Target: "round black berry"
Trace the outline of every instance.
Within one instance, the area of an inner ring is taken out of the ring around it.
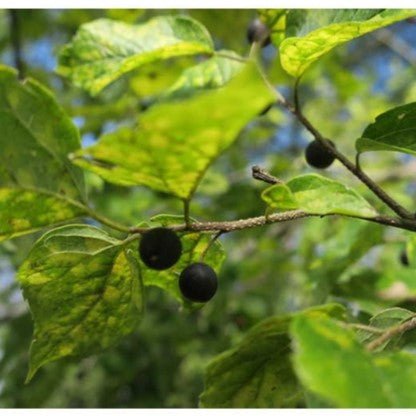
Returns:
[[[403,266],[409,266],[409,260],[407,255],[406,250],[402,250],[400,254],[400,261]]]
[[[194,302],[206,302],[212,298],[216,292],[218,284],[217,276],[214,270],[208,265],[201,262],[197,262],[186,267],[182,272],[179,278],[179,285],[182,295],[187,299]]]
[[[160,270],[168,269],[178,261],[182,252],[182,246],[181,241],[174,231],[161,227],[157,227],[145,232],[141,238],[139,248],[139,253],[142,260],[149,268]]]
[[[249,43],[258,42],[262,42],[261,45],[263,48],[271,43],[270,32],[267,26],[259,19],[254,19],[250,24],[247,29],[247,39]]]
[[[312,167],[320,169],[324,169],[330,166],[336,158],[325,148],[318,141],[314,140],[314,141],[310,142],[305,151],[305,158],[307,163]],[[335,144],[329,140],[328,141],[335,149]]]

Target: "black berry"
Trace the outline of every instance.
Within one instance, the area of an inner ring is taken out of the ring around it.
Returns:
[[[401,264],[405,266],[409,266],[409,260],[407,255],[406,250],[402,250],[400,254],[400,260]]]
[[[160,270],[168,269],[178,261],[182,252],[182,246],[181,241],[174,231],[161,227],[154,228],[144,233],[140,241],[139,249],[139,253],[142,260],[149,268]]]
[[[179,285],[182,295],[187,299],[194,302],[206,302],[212,298],[216,292],[218,284],[217,276],[214,270],[208,265],[201,262],[197,262],[186,267],[182,272],[179,278]]]
[[[310,142],[305,151],[305,158],[307,163],[312,167],[320,169],[324,169],[330,166],[336,158],[329,151],[318,142],[315,140]],[[328,140],[331,146],[335,148],[335,144],[332,141]]]
[[[259,19],[254,19],[250,24],[247,30],[247,39],[249,43],[257,42],[261,42],[263,48],[271,43],[270,32],[267,26]]]

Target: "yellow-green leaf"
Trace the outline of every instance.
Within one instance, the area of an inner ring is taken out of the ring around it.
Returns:
[[[15,71],[0,65],[0,123],[1,127],[0,142],[1,147],[0,158],[0,240],[31,232],[45,226],[73,218],[85,214],[83,203],[86,199],[82,171],[70,163],[67,154],[80,148],[80,139],[77,129],[56,102],[50,92],[34,80],[28,79],[23,83],[18,80]]]
[[[416,10],[406,10],[392,9],[384,10],[374,14],[371,10],[367,19],[368,10],[357,10],[321,10],[311,11],[303,16],[301,16],[300,23],[296,22],[296,37],[288,37],[280,44],[280,56],[282,67],[292,76],[299,77],[315,61],[335,47],[341,44],[354,39],[360,36],[393,23],[407,18],[416,15]],[[287,19],[288,31],[290,31],[289,15]],[[303,11],[297,11],[297,13],[306,13]]]
[[[67,77],[76,85],[87,90],[94,96],[110,83],[130,71],[143,65],[177,56],[183,56],[204,53],[209,54],[213,52],[212,40],[206,29],[198,22],[188,17],[182,16],[159,16],[139,25],[133,25],[108,19],[99,19],[81,26],[71,42],[62,49],[59,59],[58,72]]]
[[[364,218],[371,218],[378,214],[371,205],[360,195],[354,190],[339,182],[324,177],[317,174],[305,174],[292,179],[286,184],[277,184],[270,187],[263,191],[262,196],[263,200],[272,208],[281,210],[294,209],[299,209],[312,214],[338,214],[351,215]]]
[[[416,382],[416,355],[405,352],[388,353],[375,355],[365,350],[363,346],[358,341],[353,331],[341,323],[324,316],[317,317],[305,316],[300,315],[293,320],[290,331],[293,337],[295,350],[293,360],[296,373],[304,387],[336,406],[344,408],[404,408],[416,406],[416,397],[414,393],[414,386]]]
[[[67,225],[46,233],[36,242],[27,259],[20,267],[17,278],[23,290],[24,296],[28,301],[34,321],[34,336],[30,350],[30,368],[27,378],[28,382],[40,367],[49,362],[68,356],[84,356],[98,352],[116,343],[120,338],[134,330],[141,316],[142,308],[142,296],[138,265],[133,254],[119,241],[97,228],[85,225]]]
[[[218,156],[234,142],[242,128],[262,110],[275,99],[273,94],[267,87],[258,71],[253,64],[249,64],[224,87],[204,92],[185,100],[154,105],[140,118],[136,129],[126,127],[102,137],[97,144],[74,153],[74,163],[99,175],[109,182],[129,186],[142,185],[186,199],[191,197],[207,168]]]

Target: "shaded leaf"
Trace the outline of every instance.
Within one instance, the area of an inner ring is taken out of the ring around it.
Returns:
[[[205,388],[200,397],[200,406],[221,408],[236,407],[293,407],[303,399],[302,391],[293,372],[291,363],[289,359],[290,348],[290,340],[287,333],[290,321],[298,314],[279,317],[272,317],[261,322],[252,328],[238,345],[214,358],[207,367],[205,377]],[[303,311],[299,313],[314,316],[329,315],[342,319],[345,309],[339,304],[328,304]]]
[[[66,155],[80,148],[80,141],[77,129],[56,102],[48,90],[30,78],[22,84],[17,78],[15,70],[5,67],[0,67],[0,124],[2,130],[0,136],[0,240],[31,232],[45,226],[73,218],[85,214],[85,209],[81,201],[85,201],[85,193],[82,171],[70,163]]]
[[[134,330],[141,316],[142,308],[142,296],[138,265],[127,247],[98,228],[85,225],[68,225],[53,230],[45,234],[36,242],[27,259],[20,267],[17,278],[29,303],[34,322],[34,337],[30,350],[30,368],[27,378],[28,382],[40,367],[49,362],[68,356],[80,357],[98,352],[118,342],[120,338]]]
[[[300,316],[294,319],[290,331],[294,339],[295,351],[293,358],[295,372],[304,386],[309,390],[327,400],[337,407],[355,408],[404,407],[416,407],[416,398],[414,394],[414,386],[416,382],[416,356],[403,352],[375,355],[365,350],[363,346],[359,343],[353,331],[341,323],[323,316],[318,317]]]
[[[272,102],[274,98],[255,67],[250,64],[224,87],[203,93],[183,101],[159,104],[152,107],[140,118],[137,131],[127,127],[102,137],[98,143],[88,148],[75,152],[74,163],[99,175],[110,182],[127,186],[142,185],[186,199],[191,197],[208,166],[226,149],[235,141],[240,130],[268,104]]]
[[[283,40],[280,46],[280,56],[282,67],[292,76],[299,77],[315,61],[335,47],[367,33],[415,15],[416,11],[412,10],[387,10],[379,11],[355,10],[335,10],[291,11],[287,18],[287,35],[291,36]],[[291,18],[290,13],[294,13]]]
[[[368,151],[378,151],[382,150],[393,151],[397,151],[416,155],[416,103],[410,103],[390,110],[376,117],[375,122],[369,125],[364,131],[361,138],[357,139],[356,144],[356,150],[360,153]]]
[[[203,53],[212,54],[212,41],[208,32],[200,23],[188,17],[182,16],[158,16],[141,25],[132,25],[107,19],[99,19],[81,26],[71,42],[64,47],[60,53],[58,71],[62,75],[66,76],[76,85],[88,91],[93,95],[98,94],[106,86],[126,73],[143,65],[173,57]]]
[[[341,183],[316,174],[305,174],[292,179],[286,184],[277,184],[270,187],[263,191],[262,197],[269,206],[280,210],[295,209],[299,209],[312,214],[338,214],[351,215],[366,218],[374,217],[378,214],[365,199],[354,190]]]
[[[143,264],[141,268],[144,286],[156,286],[168,292],[180,302],[191,307],[191,303],[184,298],[181,293],[178,284],[179,275],[186,266],[193,262],[197,262],[212,238],[212,234],[203,233],[201,232],[190,233],[176,232],[182,241],[182,254],[178,262],[168,270],[159,271],[148,268]],[[225,256],[221,243],[217,240],[210,248],[203,261],[212,267],[220,278],[219,271]],[[183,216],[166,215],[162,214],[152,218],[147,225],[152,227],[161,226],[170,226],[176,224],[183,224],[184,220]],[[144,223],[139,226],[145,226]],[[199,303],[198,307],[202,306]]]

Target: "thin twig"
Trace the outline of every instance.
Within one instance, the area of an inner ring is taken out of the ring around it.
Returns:
[[[270,174],[264,169],[257,165],[252,166],[252,177],[255,179],[271,184],[278,184],[283,183],[282,181]]]
[[[185,224],[188,228],[191,222],[190,217],[190,201],[189,199],[185,199],[183,200],[184,214],[184,218]]]
[[[87,211],[88,215],[92,218],[100,222],[101,223],[121,232],[128,233],[130,232],[130,227],[125,226],[114,221],[98,213],[92,209],[85,207],[84,207]]]
[[[19,79],[23,79],[25,76],[25,66],[22,58],[21,49],[20,23],[19,21],[18,10],[11,9],[9,10],[10,28],[10,35],[11,41],[13,48],[14,60],[15,66],[18,72]]]
[[[200,257],[199,261],[202,262],[204,259],[209,250],[220,236],[226,232],[224,231],[218,231],[211,239],[201,254]]]
[[[392,198],[358,167],[336,148],[331,145],[303,114],[300,108],[296,109],[284,97],[278,101],[295,116],[298,120],[314,137],[326,150],[332,154],[352,173],[362,182],[382,201],[393,210],[396,214],[405,219],[413,219],[414,215],[408,211]]]
[[[347,325],[353,328],[368,332],[376,334],[382,334],[384,331],[382,329],[366,325],[357,323],[351,323]]]
[[[369,221],[398,228],[412,231],[416,231],[416,220],[411,220],[380,215],[370,218],[351,215],[339,214],[315,214],[309,213],[299,210],[293,210],[280,213],[276,213],[265,216],[261,216],[231,221],[199,222],[190,223],[189,225],[183,224],[174,225],[167,227],[175,231],[187,231],[191,232],[206,231],[222,231],[226,232],[239,230],[263,226],[267,224],[274,223],[285,222],[307,217],[324,217],[337,215]],[[139,227],[133,227],[128,231],[133,234],[146,232],[147,228]]]
[[[366,349],[369,351],[373,351],[395,336],[403,333],[416,327],[416,317],[414,317],[409,320],[399,325],[389,328],[383,332],[384,333],[366,345]]]

